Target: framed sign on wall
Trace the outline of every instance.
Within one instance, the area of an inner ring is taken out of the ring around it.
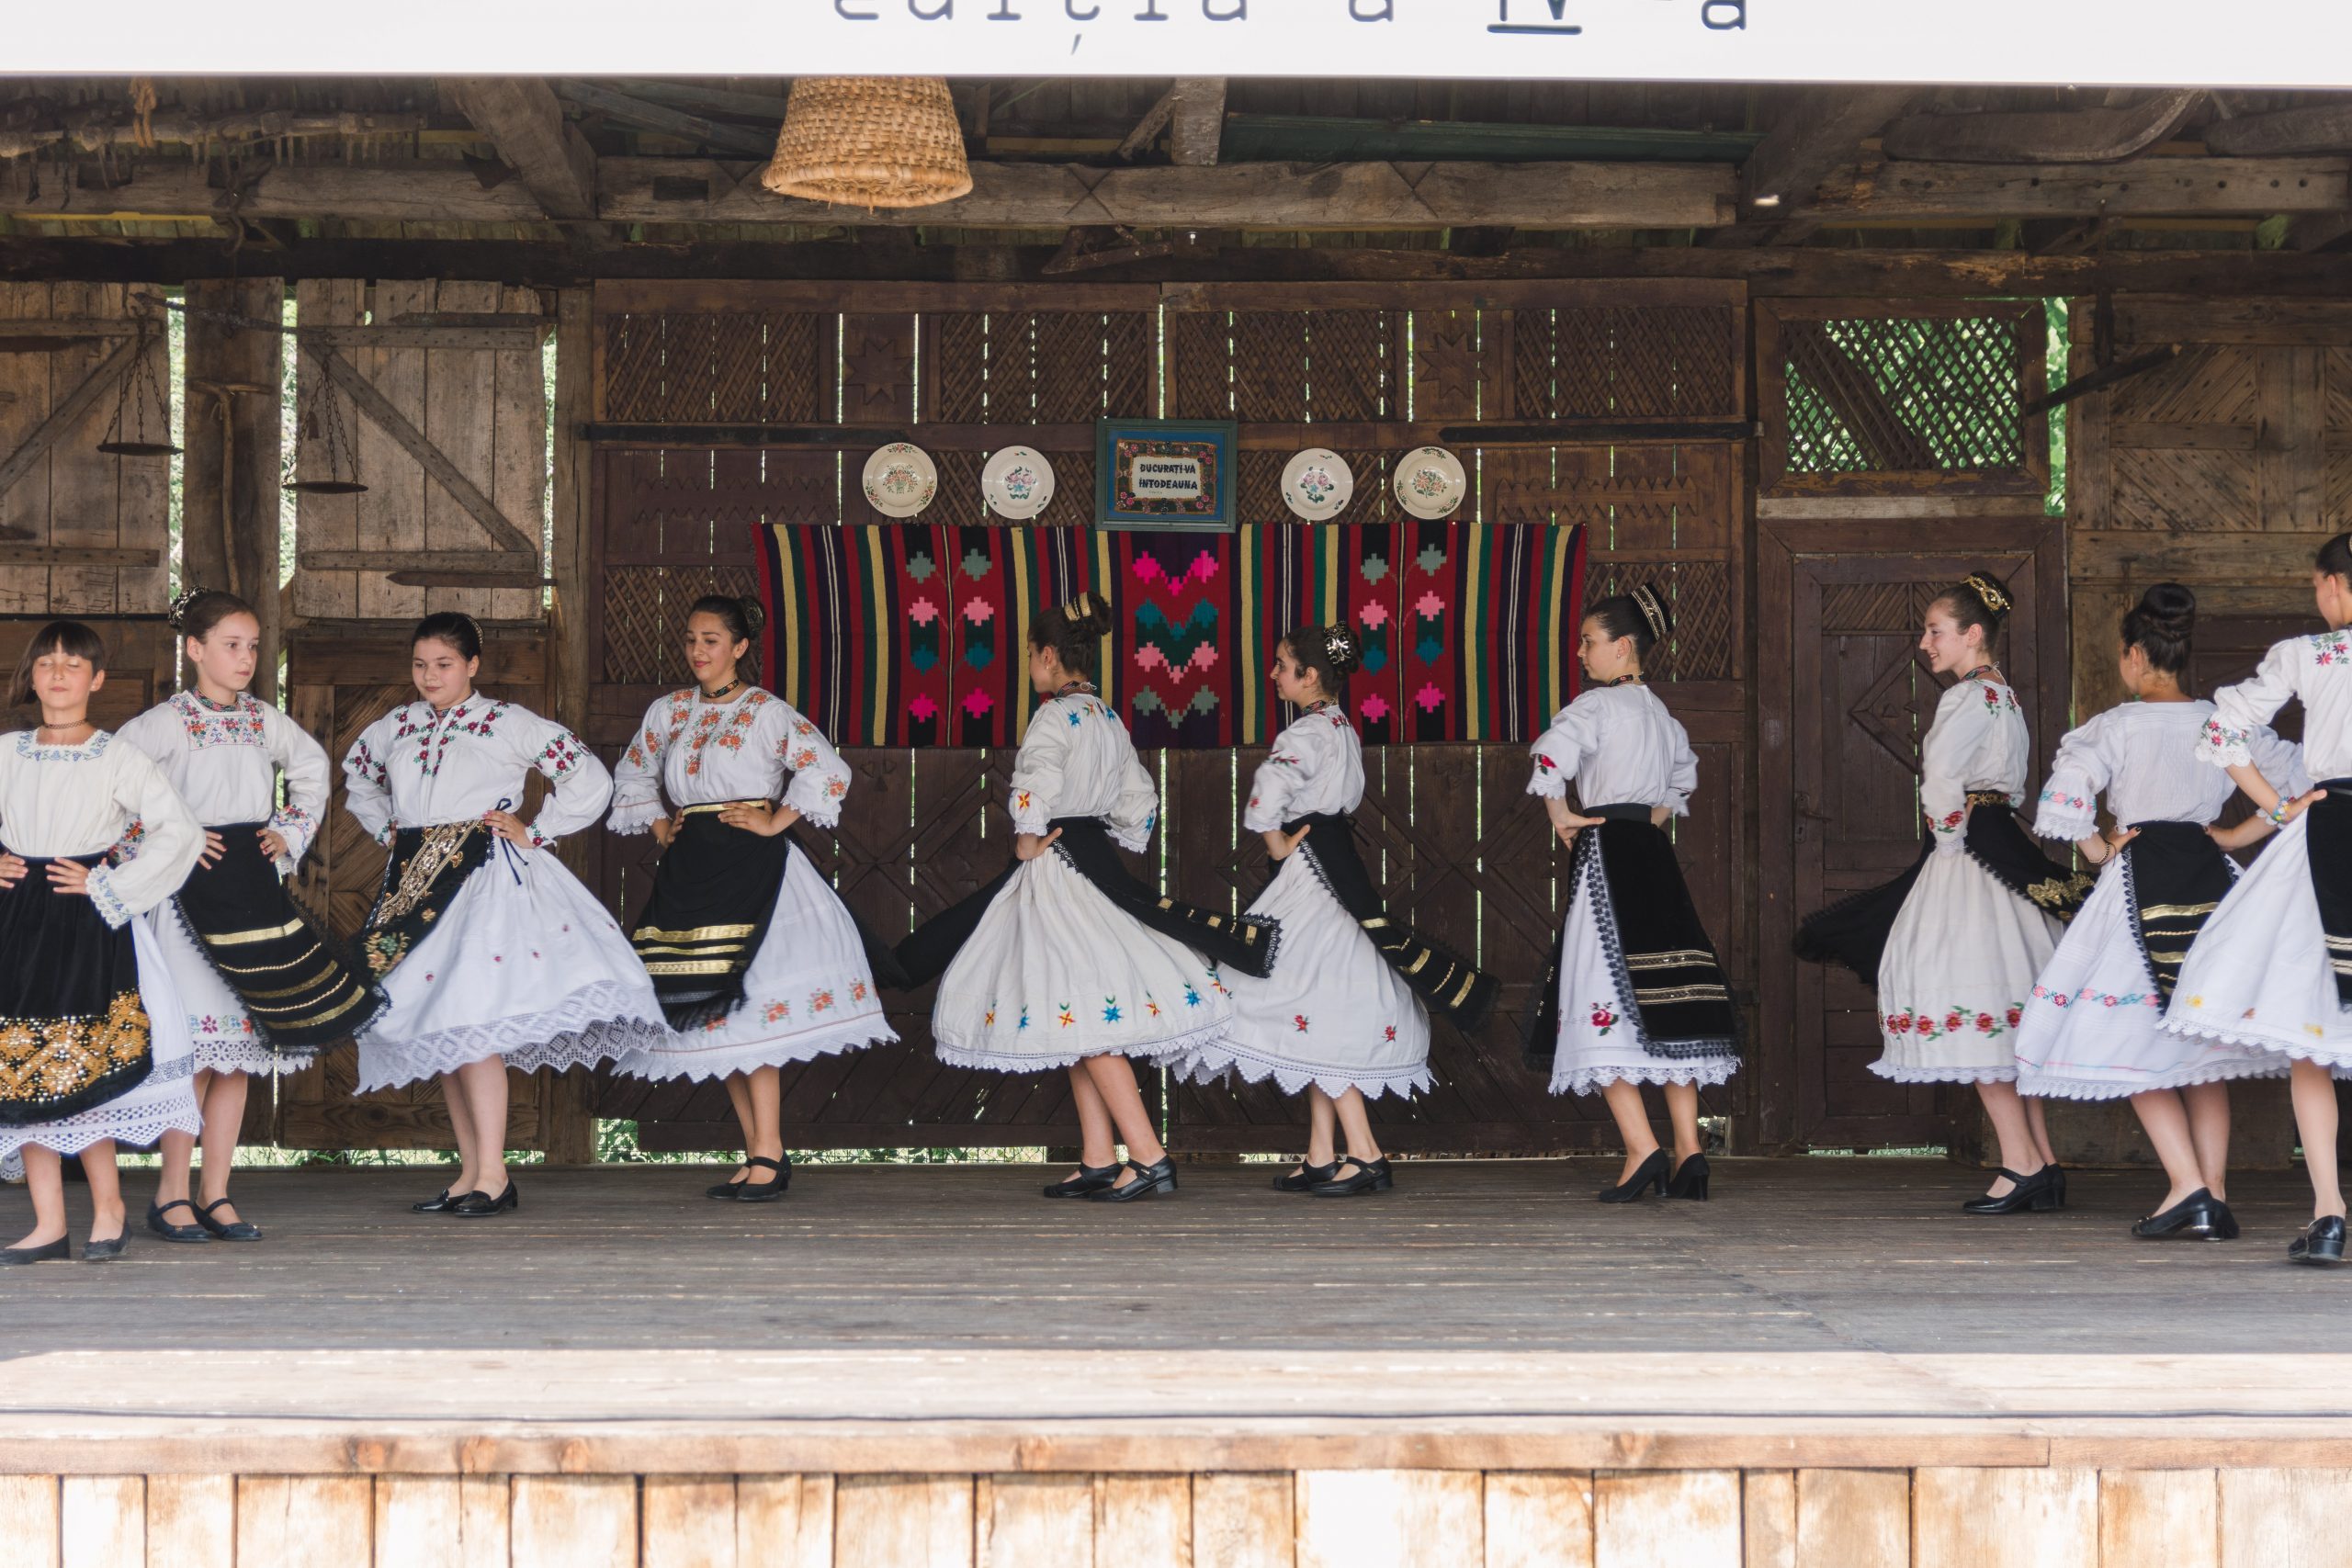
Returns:
[[[1098,420],[1096,524],[1103,528],[1231,532],[1235,526],[1237,425],[1230,422],[1142,420]]]

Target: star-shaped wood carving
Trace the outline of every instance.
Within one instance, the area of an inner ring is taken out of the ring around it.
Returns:
[[[861,334],[856,349],[846,357],[844,400],[848,418],[877,415],[888,417],[907,406],[913,379],[911,349],[894,336]]]
[[[1443,326],[1416,326],[1416,376],[1421,396],[1442,405],[1435,412],[1468,414],[1475,413],[1478,376],[1477,353],[1473,322],[1461,321]]]

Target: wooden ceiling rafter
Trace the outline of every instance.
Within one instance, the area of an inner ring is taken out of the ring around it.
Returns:
[[[566,121],[561,102],[548,83],[537,78],[459,78],[443,83],[447,97],[491,142],[502,159],[514,170],[547,218],[560,220],[593,220],[596,215],[596,154],[575,127]]]

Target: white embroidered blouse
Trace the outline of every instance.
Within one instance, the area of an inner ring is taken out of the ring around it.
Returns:
[[[1344,713],[1334,705],[1302,715],[1278,735],[1266,760],[1256,770],[1243,819],[1244,830],[1260,833],[1280,829],[1285,822],[1307,816],[1352,813],[1361,803],[1366,787],[1360,739]]]
[[[117,732],[119,740],[135,746],[156,762],[199,823],[207,827],[264,821],[285,840],[288,853],[277,863],[280,876],[290,874],[312,842],[331,795],[331,762],[322,747],[281,710],[242,693],[231,708],[217,708],[192,692],[181,692],[128,722]],[[277,804],[278,773],[286,778],[286,804]]]
[[[1044,834],[1054,818],[1102,818],[1113,840],[1125,849],[1139,852],[1147,846],[1157,818],[1157,795],[1151,777],[1141,764],[1126,729],[1098,695],[1076,692],[1044,702],[1031,718],[1008,786],[1008,804],[1016,831]]]
[[[615,795],[608,828],[622,834],[644,833],[663,812],[663,796],[674,807],[758,799],[780,801],[820,827],[835,828],[852,779],[850,768],[814,725],[782,699],[756,686],[729,700],[711,703],[696,688],[680,691],[654,702],[614,771]]]
[[[2302,758],[2309,776],[2314,781],[2352,776],[2352,627],[2287,639],[2271,647],[2252,678],[2215,693],[2214,712],[2195,742],[2199,758],[2220,768],[2256,761],[2252,742],[2254,728],[2267,723],[2290,697],[2301,699],[2304,708]]]
[[[536,769],[553,784],[529,830],[532,842],[543,847],[597,820],[612,795],[611,775],[602,762],[568,728],[520,706],[475,694],[442,712],[421,699],[402,705],[368,727],[344,761],[347,809],[378,840],[389,842],[395,829],[477,820],[492,810],[521,811],[526,773]]]
[[[135,824],[144,824],[135,859],[91,869],[88,896],[108,927],[119,927],[177,892],[203,850],[202,829],[158,766],[142,751],[102,729],[78,746],[42,745],[28,729],[0,739],[0,847],[20,856],[36,859],[99,854],[113,851]]]
[[[2046,782],[2039,794],[2034,830],[2041,837],[2068,840],[2083,840],[2095,830],[2098,798],[2103,790],[2117,824],[2158,821],[2208,824],[2217,818],[2237,787],[2224,772],[2197,764],[2194,745],[2216,710],[2211,701],[2127,702],[2095,717],[2064,736]],[[2290,796],[2308,789],[2298,749],[2258,724],[2246,736],[2248,750],[2271,784]]]
[[[1675,817],[1689,816],[1688,801],[1697,784],[1697,762],[1685,729],[1647,685],[1631,683],[1589,688],[1560,712],[1531,749],[1534,767],[1527,793],[1549,798],[1565,798],[1569,779],[1577,782],[1579,800],[1587,807],[1621,804],[1670,807]]]
[[[1921,743],[1920,804],[1938,854],[1962,852],[1970,793],[2000,793],[2015,807],[2021,799],[2030,761],[2030,733],[2013,689],[2002,682],[1978,676],[1956,682],[1939,698],[1935,717]]]

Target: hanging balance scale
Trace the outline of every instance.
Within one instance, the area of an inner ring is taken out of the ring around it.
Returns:
[[[304,478],[287,482],[282,488],[302,493],[319,495],[351,495],[366,492],[369,487],[360,479],[356,442],[341,416],[339,400],[326,389],[327,378],[322,371],[311,384],[299,422],[300,438],[307,443],[323,440],[326,449],[326,477]]]
[[[96,445],[97,452],[127,457],[156,457],[179,455],[183,448],[172,443],[170,409],[154,367],[155,330],[152,322],[141,320],[130,367],[118,383],[117,407],[106,438]],[[146,420],[152,405],[157,422],[152,434]]]

